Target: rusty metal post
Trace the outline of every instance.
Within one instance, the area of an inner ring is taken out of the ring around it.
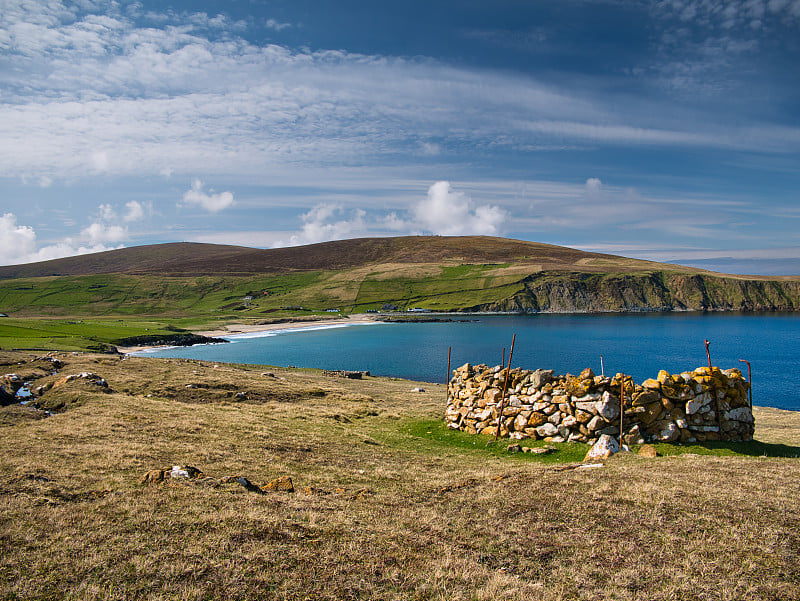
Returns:
[[[495,442],[499,439],[500,432],[503,419],[503,413],[505,397],[507,389],[510,372],[510,366],[514,348],[515,338],[515,333],[512,337],[512,342],[509,354],[508,363],[506,370],[506,376],[504,382],[503,390],[501,395],[501,399],[498,417],[498,423],[496,433]]]
[[[624,430],[623,426],[624,416],[624,383],[625,377],[623,372],[620,385],[620,432],[619,441],[620,447],[622,447],[623,441],[623,434]]]
[[[749,394],[749,401],[751,412],[753,407],[752,390],[752,381],[751,364],[748,360],[740,359],[738,360],[747,364],[748,368],[748,372]]]
[[[709,347],[710,343],[708,339],[704,340],[708,361],[709,371],[709,376],[711,376],[712,367],[712,363],[711,361]]]
[[[451,372],[451,348],[453,347],[448,347],[448,354],[447,371],[446,388],[446,392],[447,400],[449,403],[449,383],[452,377]]]

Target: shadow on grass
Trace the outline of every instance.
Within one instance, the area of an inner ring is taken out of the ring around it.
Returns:
[[[679,455],[689,453],[705,455],[783,458],[800,458],[800,447],[782,444],[766,443],[755,440],[747,442],[712,442],[688,444],[657,444],[656,448],[661,455]]]
[[[582,462],[590,446],[582,443],[548,443],[557,450],[544,455],[522,453],[508,453],[507,446],[518,443],[531,448],[547,446],[546,442],[529,439],[520,441],[502,438],[493,444],[494,438],[481,435],[473,435],[457,430],[450,430],[442,420],[423,420],[404,423],[403,433],[418,441],[424,441],[429,451],[433,453],[441,453],[451,451],[467,452],[487,456],[505,457],[510,459],[548,463]],[[756,441],[748,442],[715,442],[684,444],[656,443],[656,449],[661,456],[675,456],[689,454],[713,456],[789,458],[800,458],[800,447]]]

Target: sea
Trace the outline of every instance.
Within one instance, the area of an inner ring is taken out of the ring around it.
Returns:
[[[613,375],[620,372],[633,376],[637,382],[656,376],[661,368],[675,374],[709,364],[705,341],[713,364],[724,369],[739,368],[748,378],[748,365],[741,360],[750,362],[754,404],[800,411],[800,314],[676,313],[625,314],[454,315],[435,318],[453,320],[444,322],[340,324],[225,336],[229,343],[165,348],[143,351],[137,355],[287,367],[306,367],[333,370],[369,371],[373,375],[395,377],[417,381],[443,383],[448,379],[448,358],[451,371],[465,363],[496,366],[511,360],[511,367],[552,369],[559,374],[578,374],[587,366],[597,374]]]

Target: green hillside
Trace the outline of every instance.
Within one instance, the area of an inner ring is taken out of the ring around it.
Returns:
[[[27,265],[0,267],[0,312],[8,316],[0,320],[0,348],[100,348],[128,337],[181,330],[209,329],[230,322],[258,323],[290,316],[329,315],[332,310],[357,314],[391,305],[400,310],[419,308],[435,311],[574,312],[677,311],[797,311],[800,307],[800,278],[767,278],[717,274],[697,269],[579,251],[563,247],[489,237],[406,237],[341,241],[293,248],[268,250],[198,244],[171,244],[118,250]]]

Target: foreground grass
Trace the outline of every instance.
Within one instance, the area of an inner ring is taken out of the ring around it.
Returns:
[[[503,599],[790,599],[800,597],[800,471],[797,460],[779,456],[799,451],[800,417],[797,413],[758,409],[756,437],[761,447],[659,449],[683,453],[649,460],[632,454],[617,455],[601,469],[574,469],[586,448],[561,444],[555,454],[542,457],[505,453],[505,445],[486,447],[486,438],[450,432],[441,426],[444,387],[423,383],[426,393],[411,393],[416,383],[377,377],[359,381],[329,378],[316,371],[225,365],[178,360],[126,359],[64,353],[61,375],[90,370],[106,378],[113,393],[76,380],[41,397],[67,410],[45,419],[6,408],[0,429],[0,598],[55,599]],[[144,471],[186,463],[217,479],[230,474],[261,483],[290,474],[297,492],[254,494],[237,485],[167,484],[144,486],[138,482]],[[5,353],[0,374],[12,371],[53,380],[25,356]]]

